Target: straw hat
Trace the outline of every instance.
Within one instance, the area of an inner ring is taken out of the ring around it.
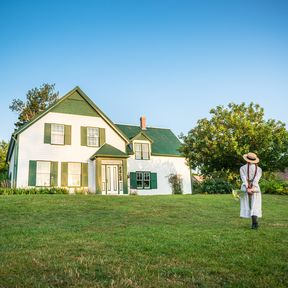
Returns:
[[[248,153],[243,155],[243,157],[245,160],[247,162],[255,164],[259,162],[259,159],[255,153],[250,152]]]

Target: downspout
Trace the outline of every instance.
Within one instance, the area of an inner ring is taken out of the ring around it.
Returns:
[[[190,177],[191,190],[191,194],[193,194],[193,183],[192,170],[190,166],[189,165]]]

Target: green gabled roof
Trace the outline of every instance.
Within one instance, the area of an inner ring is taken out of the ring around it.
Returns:
[[[175,156],[181,156],[178,150],[181,144],[178,138],[173,133],[170,129],[156,128],[149,127],[148,126],[146,130],[142,130],[139,126],[126,125],[120,124],[115,125],[132,141],[134,137],[141,133],[148,136],[152,141],[151,146],[152,151],[152,155]]]
[[[83,109],[81,113],[81,108],[85,109],[83,106],[78,107],[77,111],[72,110],[70,114],[74,114],[92,116],[94,111],[96,117],[102,117],[116,132],[119,135],[127,142],[129,142],[125,135],[116,126],[95,104],[78,86],[77,86],[69,92],[44,111],[34,117],[28,122],[19,128],[18,130],[14,131],[13,135],[17,136],[16,135],[22,132],[49,112],[64,113],[68,113],[67,109],[71,108],[71,105],[64,103],[68,98],[75,101],[80,100],[80,98],[84,99],[88,107],[85,111],[86,113],[88,110],[88,115],[83,112]]]
[[[124,158],[128,158],[129,156],[125,153],[118,149],[108,144],[104,144],[99,150],[90,157],[91,160],[95,158],[96,157],[103,157]]]

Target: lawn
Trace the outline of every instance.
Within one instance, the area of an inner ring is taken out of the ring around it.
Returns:
[[[239,218],[239,203],[232,199],[231,195],[145,196],[112,197],[85,195],[15,195],[11,196],[0,196],[0,217],[1,221],[0,246],[0,287],[167,287],[288,287],[288,196],[263,195],[264,214],[259,231],[251,230],[249,220]]]

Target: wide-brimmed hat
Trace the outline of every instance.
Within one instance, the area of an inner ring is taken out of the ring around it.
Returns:
[[[243,155],[243,157],[245,160],[247,162],[255,164],[259,162],[259,159],[255,153],[250,152],[248,153]]]

